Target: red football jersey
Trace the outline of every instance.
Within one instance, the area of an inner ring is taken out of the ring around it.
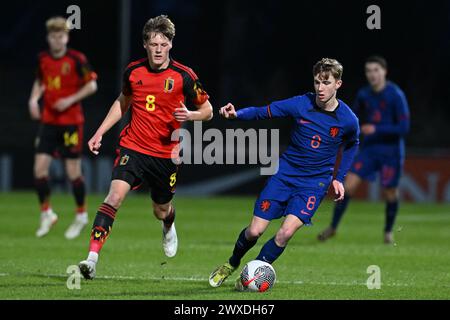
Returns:
[[[173,149],[177,151],[178,141],[172,141],[171,136],[173,131],[180,128],[181,124],[174,118],[173,113],[175,109],[181,107],[180,100],[184,103],[188,100],[195,105],[200,105],[207,101],[209,97],[200,83],[196,74],[189,68],[171,59],[168,68],[161,70],[151,70],[147,57],[129,64],[124,74],[122,93],[126,96],[131,96],[131,119],[129,123],[121,132],[119,144],[124,147],[145,154],[161,158],[171,158]]]
[[[43,109],[41,121],[46,124],[61,125],[78,125],[84,123],[84,118],[82,108],[80,102],[74,104],[62,112],[57,111],[53,107],[57,100],[63,98],[67,97],[77,92],[84,85],[88,82],[97,78],[96,73],[92,71],[84,54],[78,51],[69,48],[62,58],[55,58],[47,51],[39,53],[39,61],[37,73],[37,77],[45,87],[43,98]]]

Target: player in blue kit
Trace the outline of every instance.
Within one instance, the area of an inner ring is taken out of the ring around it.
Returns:
[[[365,72],[369,84],[358,91],[353,110],[358,116],[361,122],[361,130],[363,137],[360,150],[344,183],[346,194],[343,201],[339,202],[335,207],[331,225],[317,236],[319,240],[324,241],[335,235],[339,223],[352,196],[356,191],[363,179],[373,181],[378,173],[380,174],[380,181],[386,203],[385,212],[384,242],[391,245],[394,241],[392,232],[399,205],[398,196],[398,185],[402,171],[405,153],[404,146],[404,138],[410,127],[408,103],[402,90],[395,84],[386,80],[387,68],[386,60],[378,55],[367,58],[365,65]]]
[[[227,262],[215,269],[209,277],[210,286],[219,287],[239,265],[243,256],[256,244],[257,240],[265,231],[271,220],[285,217],[282,225],[274,237],[265,243],[256,259],[272,263],[281,255],[290,239],[301,226],[311,224],[311,219],[326,194],[331,182],[338,202],[344,198],[344,190],[343,181],[357,151],[359,140],[359,126],[357,117],[344,102],[336,98],[337,91],[341,85],[343,68],[339,62],[333,59],[324,58],[314,65],[313,72],[315,93],[309,93],[273,103],[263,107],[248,107],[237,111],[230,103],[220,109],[220,114],[228,119],[256,120],[283,117],[291,117],[295,122],[289,146],[280,158],[278,172],[268,179],[254,206],[254,215],[250,225],[242,230],[236,242],[232,255]],[[333,173],[337,155],[341,145],[343,150],[341,163],[336,173]]]

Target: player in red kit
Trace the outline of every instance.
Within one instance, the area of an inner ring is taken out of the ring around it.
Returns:
[[[175,209],[171,201],[174,196],[177,176],[178,142],[171,139],[172,133],[179,128],[184,121],[204,121],[212,119],[212,109],[208,95],[203,89],[195,73],[189,68],[171,59],[169,55],[175,33],[175,26],[167,16],[162,15],[148,20],[143,29],[143,44],[147,54],[146,58],[130,63],[124,72],[122,92],[112,105],[105,119],[88,143],[90,149],[94,154],[98,154],[103,135],[122,118],[126,111],[130,108],[131,120],[121,133],[109,193],[99,208],[93,226],[90,240],[89,253],[87,259],[79,263],[80,271],[87,280],[95,277],[98,255],[104,243],[110,234],[116,213],[129,191],[139,187],[142,182],[147,182],[151,189],[151,197],[153,201],[153,212],[156,218],[162,222],[164,254],[169,257],[174,257],[177,251],[178,243],[174,221],[175,217]],[[190,112],[185,105],[187,100],[198,109]]]
[[[35,185],[41,208],[40,226],[36,233],[37,238],[47,234],[58,219],[51,206],[50,201],[49,169],[52,158],[63,158],[67,176],[71,182],[76,205],[76,217],[65,233],[65,238],[72,239],[78,236],[83,228],[89,222],[85,204],[85,188],[81,168],[81,159],[84,117],[80,101],[97,91],[96,75],[91,69],[85,55],[78,51],[67,48],[69,37],[69,29],[66,19],[62,17],[53,17],[46,22],[49,51],[40,52],[36,79],[33,85],[29,102],[29,108],[32,119],[41,121],[35,144],[36,150],[34,166]],[[43,98],[43,107],[41,112],[38,102],[41,97]]]

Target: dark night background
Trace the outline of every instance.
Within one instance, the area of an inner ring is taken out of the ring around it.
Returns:
[[[148,18],[161,14],[168,14],[177,27],[172,56],[177,60],[193,68],[200,78],[211,98],[216,117],[203,128],[248,127],[253,125],[236,122],[229,124],[218,117],[218,108],[229,101],[238,106],[259,105],[312,90],[312,65],[322,57],[336,57],[344,66],[344,84],[338,95],[344,101],[351,103],[359,87],[365,84],[363,62],[367,56],[375,53],[385,56],[389,64],[389,77],[405,91],[411,110],[411,132],[407,139],[408,153],[442,153],[450,150],[450,135],[447,130],[450,117],[450,1],[309,1],[297,2],[277,1],[177,1],[173,0],[143,1],[131,1],[129,44],[129,60],[135,60],[146,55],[142,46],[141,30]],[[118,57],[121,1],[20,1],[4,3],[1,15],[0,42],[0,152],[12,155],[14,164],[13,185],[16,189],[32,187],[33,143],[38,124],[29,119],[27,102],[34,77],[37,53],[46,48],[45,20],[54,15],[68,16],[66,9],[71,3],[81,7],[81,30],[72,30],[70,46],[85,53],[98,75],[99,92],[83,102],[86,118],[85,141],[92,135],[119,92],[121,73],[125,66]],[[381,30],[368,30],[366,26],[366,7],[374,3],[381,7]],[[289,134],[289,121],[279,120],[269,123],[260,123],[257,127],[282,126],[281,142],[286,145]],[[113,155],[118,126],[105,137],[102,153]],[[185,170],[188,179],[192,174]]]

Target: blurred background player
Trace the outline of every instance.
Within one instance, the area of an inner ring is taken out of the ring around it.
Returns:
[[[101,145],[102,137],[112,126],[118,122],[130,107],[132,114],[130,122],[122,131],[119,138],[118,155],[114,165],[109,193],[97,213],[92,230],[88,258],[79,264],[80,270],[86,279],[94,279],[99,252],[110,233],[116,213],[129,191],[137,188],[145,181],[150,186],[153,203],[153,212],[156,218],[162,221],[163,239],[163,248],[167,257],[174,257],[177,251],[178,243],[175,225],[175,209],[171,201],[175,193],[178,164],[178,141],[171,141],[172,133],[180,127],[183,121],[206,121],[212,119],[212,109],[208,95],[203,89],[195,73],[189,68],[171,59],[169,54],[175,34],[175,26],[167,16],[163,15],[148,20],[143,29],[143,45],[147,54],[146,58],[130,63],[124,72],[122,92],[111,107],[109,112],[95,134],[88,143],[91,151],[96,155]],[[198,110],[190,112],[184,104],[188,99]]]
[[[385,213],[384,242],[388,245],[394,241],[392,232],[399,205],[398,186],[402,171],[405,153],[404,138],[410,127],[409,107],[403,91],[394,83],[386,80],[387,68],[387,61],[382,56],[370,56],[365,63],[365,74],[369,84],[359,90],[354,105],[354,111],[360,120],[363,139],[360,150],[344,183],[346,194],[344,200],[335,205],[332,221],[330,226],[317,236],[320,241],[324,241],[335,235],[337,228],[350,200],[363,180],[373,181],[378,173],[380,174],[380,182],[383,189],[383,196],[386,202]]]
[[[65,18],[61,17],[53,17],[46,21],[48,50],[39,54],[37,76],[34,82],[29,100],[29,109],[32,119],[41,121],[35,144],[36,149],[34,167],[35,186],[41,208],[40,226],[36,233],[37,238],[47,234],[58,218],[50,203],[49,167],[53,158],[60,158],[64,160],[66,174],[71,183],[76,205],[76,217],[65,233],[65,238],[72,239],[78,236],[83,228],[88,222],[85,199],[86,193],[81,168],[81,158],[82,150],[84,117],[80,101],[97,91],[96,74],[92,71],[84,54],[80,52],[67,47],[70,29]],[[38,101],[43,96],[43,109],[41,113]]]
[[[256,259],[272,264],[283,252],[289,241],[300,227],[311,224],[311,219],[325,196],[331,182],[338,202],[342,200],[345,192],[343,182],[358,147],[359,126],[357,117],[344,102],[336,98],[337,91],[342,84],[343,67],[337,60],[325,58],[314,64],[313,71],[315,93],[309,93],[284,100],[274,102],[265,107],[247,107],[236,112],[234,106],[230,103],[220,109],[220,113],[227,119],[257,120],[291,116],[296,122],[292,131],[290,145],[280,158],[278,172],[269,179],[255,203],[253,218],[249,226],[243,229],[239,235],[232,254],[228,261],[214,270],[209,277],[209,284],[214,287],[220,286],[240,264],[242,258],[254,245],[267,228],[271,220],[285,217],[281,227],[273,238],[265,243]],[[343,146],[342,160],[336,174],[336,179],[332,180],[333,169],[340,146]]]

